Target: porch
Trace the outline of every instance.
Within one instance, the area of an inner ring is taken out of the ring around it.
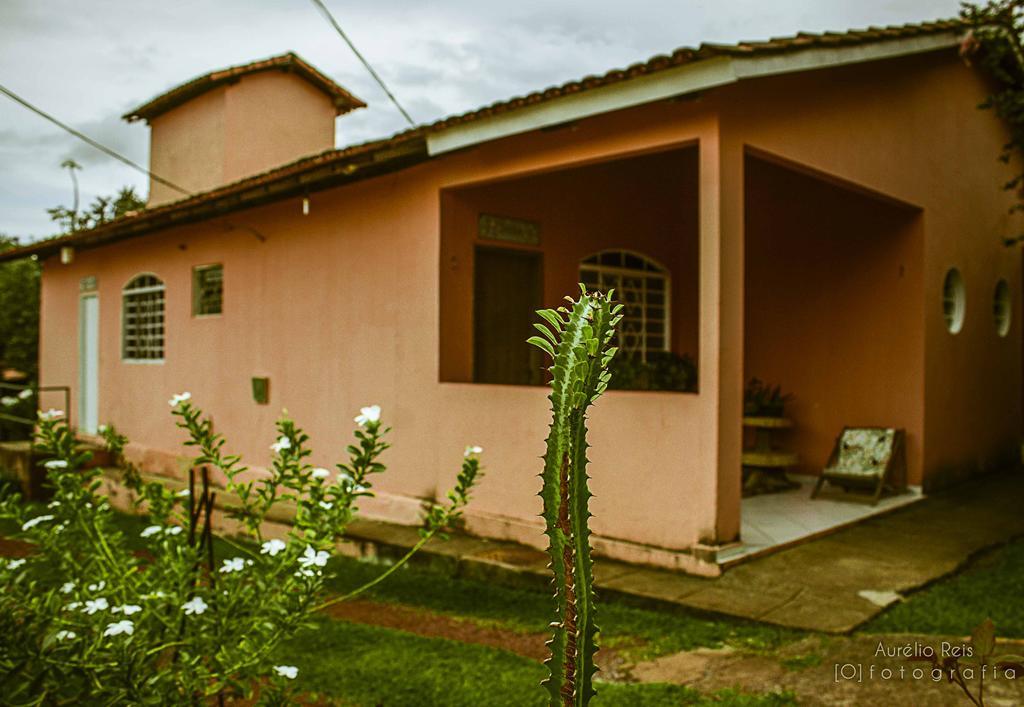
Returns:
[[[740,500],[741,401],[733,398],[750,378],[758,377],[794,395],[786,414],[794,424],[778,441],[797,456],[789,474],[818,475],[843,425],[896,427],[907,430],[911,484],[920,484],[920,358],[923,344],[920,210],[862,187],[753,149],[741,150],[741,203],[730,211],[720,168],[695,141],[674,147],[447,188],[441,193],[440,321],[439,382],[465,384],[448,388],[468,414],[498,418],[481,405],[534,400],[523,391],[546,383],[540,353],[521,343],[532,334],[536,308],[555,306],[581,282],[604,290],[613,287],[627,307],[612,389],[594,410],[595,439],[614,435],[615,446],[594,445],[595,546],[617,559],[663,564],[713,576],[724,563],[784,547],[919,499],[915,492],[885,500],[876,508],[844,499],[811,500],[808,486],[773,497]],[[740,347],[725,325],[739,304]],[[738,255],[725,257],[738,235],[728,232],[741,213]],[[489,517],[487,529],[502,525],[493,516],[515,513],[507,503]],[[644,469],[642,485],[635,474],[608,474],[607,469]],[[667,432],[686,427],[687,444]]]

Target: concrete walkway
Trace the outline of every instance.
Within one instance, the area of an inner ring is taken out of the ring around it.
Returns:
[[[869,519],[825,537],[732,567],[720,578],[708,579],[597,558],[595,572],[599,594],[620,594],[792,627],[835,633],[848,632],[882,612],[886,593],[905,594],[959,569],[974,553],[1024,534],[1024,473],[1010,472],[983,476],[890,514]],[[537,550],[513,544],[458,536],[445,543],[430,543],[423,559],[437,563],[458,574],[538,585],[549,582],[545,555]],[[398,550],[417,541],[416,529],[364,521],[352,525],[350,534],[378,547]],[[860,592],[873,593],[874,600],[863,597]]]

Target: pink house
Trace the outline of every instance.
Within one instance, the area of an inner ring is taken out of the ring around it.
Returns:
[[[595,548],[606,556],[712,574],[744,538],[741,462],[744,381],[757,376],[793,394],[786,445],[800,456],[794,472],[818,474],[844,425],[898,427],[907,431],[907,482],[924,490],[1013,461],[1021,435],[1021,256],[1001,242],[1015,227],[1001,185],[1014,169],[996,161],[1007,132],[994,115],[978,109],[988,83],[958,57],[959,24],[936,23],[686,49],[436,122],[380,141],[335,150],[335,117],[363,103],[292,54],[205,75],[166,93],[126,115],[151,127],[153,182],[147,210],[104,226],[4,253],[0,260],[34,255],[43,261],[40,383],[73,386],[73,420],[86,436],[107,420],[122,428],[151,472],[180,475],[180,434],[167,414],[167,398],[187,389],[250,466],[269,463],[274,420],[284,407],[311,435],[317,464],[330,465],[341,455],[358,407],[378,402],[394,432],[379,496],[366,510],[382,518],[414,524],[423,505],[452,483],[465,444],[481,444],[488,474],[466,516],[472,533],[542,545],[536,482],[549,411],[538,358],[525,343],[536,307],[555,305],[581,281],[617,288],[629,304],[622,344],[641,359],[669,361],[681,391],[611,390],[597,403],[591,420]]]

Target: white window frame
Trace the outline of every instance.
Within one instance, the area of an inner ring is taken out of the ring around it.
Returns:
[[[144,364],[164,364],[166,352],[166,295],[160,299],[161,318],[159,358],[135,358],[127,356],[129,328],[127,320],[128,316],[128,297],[157,293],[166,293],[166,284],[157,274],[145,272],[133,276],[122,289],[121,298],[121,359],[123,363]],[[148,277],[155,279],[160,284],[147,285],[139,287],[131,285],[139,280]],[[138,344],[133,348],[139,348]]]
[[[671,351],[671,277],[669,269],[655,259],[641,253],[626,249],[607,249],[588,256],[579,262],[580,281],[584,283],[583,271],[595,273],[600,282],[603,274],[610,275],[620,282],[623,277],[640,278],[643,283],[640,302],[642,327],[640,332],[638,348],[634,351],[623,350],[627,353],[638,353],[645,362],[649,351]],[[648,322],[647,285],[648,279],[659,279],[662,283],[663,302],[660,306],[663,311],[662,328],[662,347],[652,349],[647,347],[648,333]],[[622,261],[628,255],[639,259],[653,269],[641,269],[587,262],[611,253],[619,254]],[[618,301],[623,302],[621,298],[615,297]]]

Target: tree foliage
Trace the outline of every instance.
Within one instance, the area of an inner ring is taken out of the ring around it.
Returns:
[[[92,229],[145,208],[145,201],[137,194],[132,186],[121,187],[115,195],[106,197],[97,196],[86,209],[79,211],[77,206],[70,208],[61,205],[47,210],[52,220],[58,223],[63,234]]]
[[[1024,47],[1024,0],[993,0],[984,4],[964,3],[961,7],[961,18],[969,28],[963,39],[960,50],[961,55],[968,64],[977,64],[994,80],[995,90],[979,107],[992,110],[1008,125],[1010,136],[998,158],[1008,165],[1015,155],[1024,155]],[[1004,189],[1015,192],[1017,199],[1011,211],[1024,211],[1024,170],[1019,172],[1003,185]],[[1007,245],[1024,240],[1023,235],[1007,240]]]
[[[34,380],[37,372],[38,351],[40,267],[36,260],[27,258],[0,264],[0,367],[13,368],[26,373]],[[20,244],[17,238],[0,234],[0,251],[16,247]]]

